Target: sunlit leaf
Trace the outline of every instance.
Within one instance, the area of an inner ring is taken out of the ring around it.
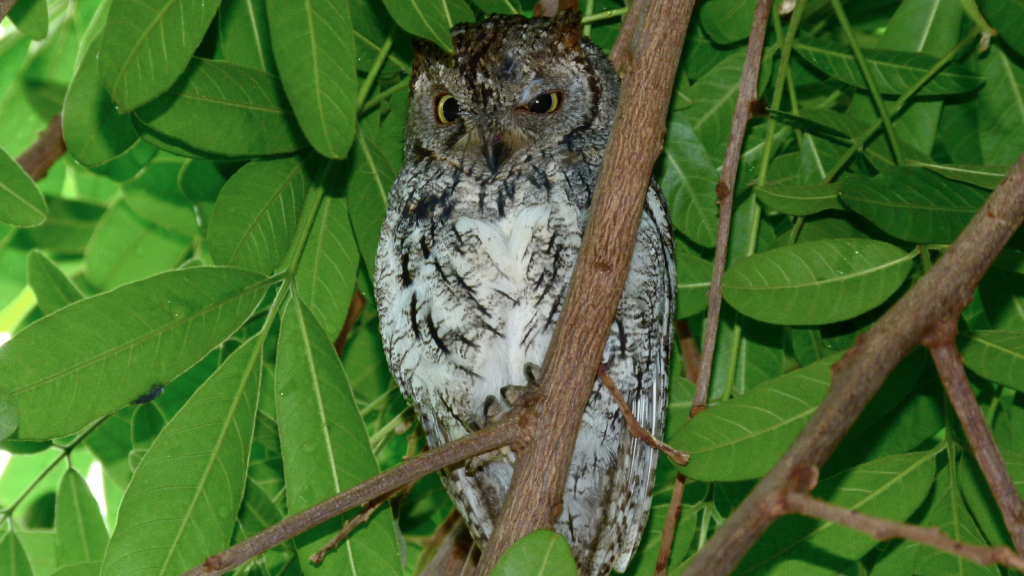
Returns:
[[[37,304],[44,314],[50,314],[67,305],[82,299],[84,295],[51,260],[38,250],[33,250],[28,254],[27,279],[29,284],[36,296]]]
[[[11,6],[8,16],[18,29],[22,33],[34,40],[42,40],[47,36],[49,24],[47,0],[23,0]]]
[[[8,529],[6,534],[0,540],[0,566],[3,566],[5,570],[5,576],[33,576],[33,571],[28,556],[17,535],[14,530]]]
[[[0,387],[0,442],[5,440],[17,429],[19,415],[16,401],[13,395]],[[11,448],[5,446],[6,450]]]
[[[102,561],[109,538],[99,507],[84,478],[75,469],[68,469],[62,478],[57,494],[56,517],[55,523],[57,543],[57,560],[59,565],[64,566],[84,562],[97,562]]]
[[[260,276],[233,268],[194,268],[170,272],[70,305],[32,324],[0,349],[0,370],[4,375],[4,386],[16,396],[22,418],[17,434],[20,439],[46,439],[68,435],[150,391],[153,383],[167,383],[193,365],[234,331],[248,318],[268,288]],[[55,341],[75,342],[75,346],[53,348]],[[139,357],[153,359],[145,363],[136,361]]]
[[[20,166],[0,148],[0,222],[17,226],[36,226],[42,223],[47,215],[47,204],[36,185]]]

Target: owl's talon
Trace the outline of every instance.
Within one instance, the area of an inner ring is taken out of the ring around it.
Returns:
[[[500,392],[505,401],[511,406],[517,405],[523,396],[530,391],[530,386],[523,386],[509,385],[501,388]]]
[[[524,372],[528,385],[535,386],[539,385],[540,381],[540,366],[536,364],[527,362],[529,363],[524,364]]]
[[[491,395],[485,399],[484,404],[485,421],[488,422],[498,418],[504,412],[501,407],[495,396]]]

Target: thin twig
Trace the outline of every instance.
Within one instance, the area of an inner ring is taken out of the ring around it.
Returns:
[[[685,466],[689,460],[689,454],[673,447],[656,438],[648,431],[642,427],[626,402],[621,392],[613,381],[603,365],[599,365],[598,374],[604,386],[612,396],[624,418],[633,436],[641,440],[653,448],[663,453],[678,465]]]
[[[754,489],[686,568],[684,576],[724,576],[731,573],[754,544],[775,520],[784,503],[791,476],[798,467],[823,465],[867,404],[902,358],[919,343],[931,326],[968,302],[981,278],[1024,219],[1024,159],[1023,155],[943,257],[864,334],[858,337],[856,346],[833,366],[831,386],[828,393],[798,437],[771,471]]]
[[[420,574],[431,562],[450,533],[458,526],[462,519],[460,514],[457,509],[453,506],[445,520],[435,529],[434,533],[423,542],[421,548],[413,574]]]
[[[517,540],[536,529],[549,528],[559,513],[578,432],[626,281],[655,161],[660,157],[674,80],[694,0],[650,0],[636,3],[626,19],[634,18],[638,9],[646,12],[637,24],[633,38],[616,40],[635,46],[623,78],[619,102],[594,193],[589,217],[570,284],[542,368],[542,389],[545,396],[541,399],[535,440],[516,453],[517,462],[505,504],[478,567],[478,574],[489,574],[502,554]]]
[[[17,158],[17,162],[32,179],[37,182],[44,178],[53,164],[57,162],[66,151],[62,130],[62,116],[59,112],[51,120],[47,128],[39,133],[39,138],[24,152]]]
[[[678,473],[674,483],[673,490],[662,533],[661,544],[655,567],[655,576],[666,576],[674,540],[676,528],[680,514],[685,485],[685,477]]]
[[[314,565],[319,565],[323,560],[326,554],[335,548],[358,526],[365,522],[386,502],[397,492],[403,489],[399,489],[383,496],[377,498],[369,503],[355,516],[345,522],[339,533],[324,546],[310,557],[309,561]]]
[[[522,405],[496,423],[478,432],[424,453],[278,523],[216,555],[207,558],[205,562],[187,572],[185,576],[216,576],[227,572],[261,553],[351,509],[365,504],[441,469],[507,445],[528,440],[532,433],[531,423],[533,419],[523,414],[533,406]]]
[[[961,358],[955,343],[958,314],[938,325],[924,342],[929,349],[949,399],[962,425],[972,451],[987,481],[1000,510],[1015,547],[1019,552],[1024,550],[1024,503],[1015,486],[966,377]]]
[[[898,539],[914,541],[969,560],[981,565],[999,564],[1020,571],[1024,571],[1024,558],[1017,556],[1007,547],[992,548],[968,544],[951,539],[940,531],[937,527],[927,528],[870,516],[823,501],[801,493],[790,493],[786,499],[786,508],[788,512],[798,514],[844,526],[864,533],[879,541]]]
[[[339,357],[342,356],[347,339],[356,323],[367,301],[357,286],[353,294],[343,327],[339,335],[334,344],[335,349]]]
[[[682,354],[684,365],[684,375],[689,382],[696,382],[699,373],[700,355],[695,338],[694,338],[685,319],[675,322],[677,340]]]
[[[757,88],[763,48],[771,4],[771,0],[758,0],[738,92],[738,96],[720,180],[716,187],[716,191],[720,208],[718,232],[709,297],[709,309],[702,350],[701,365],[690,415],[695,415],[706,408],[713,360],[719,327],[722,301],[722,277],[725,271],[732,214],[732,207],[737,171],[747,124],[751,114],[751,106],[757,99]]]

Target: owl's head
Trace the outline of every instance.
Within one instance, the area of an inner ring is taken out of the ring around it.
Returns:
[[[483,174],[499,175],[527,155],[571,153],[584,146],[604,146],[618,99],[618,77],[600,49],[581,35],[580,13],[568,10],[553,18],[526,18],[519,16],[491,16],[478,24],[458,25],[452,29],[453,52],[449,54],[427,41],[416,40],[406,139],[406,162],[429,155],[467,169],[475,167]]]

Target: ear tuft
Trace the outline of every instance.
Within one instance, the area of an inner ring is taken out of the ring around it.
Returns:
[[[580,12],[573,7],[573,8],[560,12],[553,17],[551,22],[551,26],[555,36],[562,47],[567,50],[571,50],[577,46],[582,36],[582,16]]]

